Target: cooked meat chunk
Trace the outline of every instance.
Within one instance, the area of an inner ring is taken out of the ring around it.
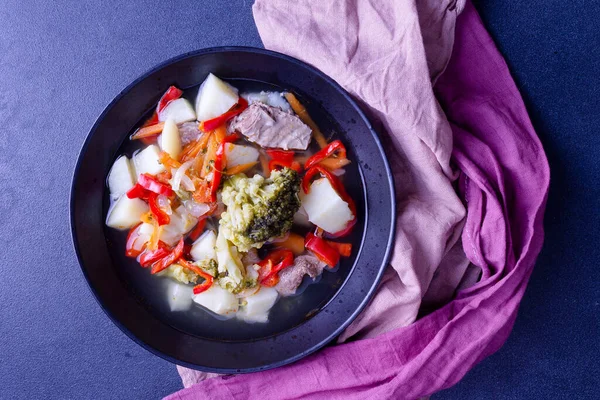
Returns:
[[[307,149],[311,138],[311,129],[306,125],[295,115],[285,112],[278,108],[274,107],[259,102],[255,102],[247,106],[249,107],[232,120],[229,126],[229,131],[237,131],[244,135],[248,140],[256,143],[263,147],[303,150]]]
[[[199,139],[202,134],[203,133],[199,130],[199,126],[198,122],[186,122],[178,125],[179,134],[180,134],[181,145],[184,146],[190,143]]]
[[[286,268],[279,273],[279,282],[274,288],[283,296],[289,296],[294,294],[302,282],[305,275],[309,275],[313,279],[322,273],[325,266],[326,265],[315,257],[307,255],[303,255],[296,258],[293,265]]]

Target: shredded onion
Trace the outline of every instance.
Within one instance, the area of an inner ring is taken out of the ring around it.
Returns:
[[[192,181],[187,175],[183,175],[182,179],[181,180],[181,184],[184,188],[186,190],[191,192],[195,191],[195,186]]]
[[[201,217],[209,211],[211,207],[208,205],[204,203],[198,203],[193,200],[187,200],[183,202],[183,203],[187,211],[193,216],[197,218]]]
[[[177,169],[173,171],[173,177],[171,186],[174,191],[178,191],[180,189],[180,185],[183,183],[184,188],[191,191],[195,190],[194,186],[189,177],[187,177],[186,172],[193,164],[195,160],[191,160],[184,163]],[[191,184],[191,190],[189,188]]]
[[[172,215],[172,208],[171,208],[169,199],[165,196],[160,194],[157,198],[157,202],[159,207],[160,208],[168,215]]]

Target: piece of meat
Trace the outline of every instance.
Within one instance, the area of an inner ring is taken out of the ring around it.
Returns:
[[[178,125],[179,134],[180,134],[181,145],[184,146],[190,143],[199,139],[203,132],[200,131],[198,122],[186,122]]]
[[[293,265],[283,270],[279,273],[279,282],[274,288],[283,296],[289,296],[294,294],[302,282],[305,275],[309,275],[313,279],[321,274],[325,266],[325,264],[313,256],[305,255],[296,257]]]
[[[254,102],[245,110],[231,121],[229,125],[229,132],[237,131],[246,137],[248,140],[256,143],[263,147],[278,148],[285,149],[306,150],[311,140],[311,129],[296,116],[288,113],[278,108],[270,106],[260,102]]]

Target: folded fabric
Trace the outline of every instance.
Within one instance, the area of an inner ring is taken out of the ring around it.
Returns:
[[[398,205],[397,237],[392,259],[381,286],[369,306],[340,337],[349,343],[329,347],[295,364],[259,373],[209,379],[174,394],[168,398],[261,399],[316,398],[418,398],[455,384],[472,366],[501,347],[512,327],[517,309],[543,240],[542,221],[549,178],[547,161],[510,74],[471,4],[458,1],[416,1],[375,2],[366,0],[321,2],[273,0],[257,0],[254,6],[255,19],[265,46],[307,61],[331,76],[359,100],[372,119],[380,121],[386,133],[383,137],[394,174]],[[454,296],[455,300],[414,322],[423,301],[438,306]],[[200,381],[204,375],[180,368],[185,385]],[[460,199],[452,186],[455,179]],[[455,24],[456,15],[466,6]]]

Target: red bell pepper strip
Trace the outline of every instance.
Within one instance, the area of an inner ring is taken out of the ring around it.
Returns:
[[[170,250],[168,246],[163,242],[159,240],[157,249],[152,251],[147,250],[142,253],[139,260],[140,265],[145,268],[149,266],[163,258],[169,254]]]
[[[148,204],[152,213],[157,221],[158,225],[166,225],[170,223],[170,216],[159,207],[157,199],[158,195],[153,192],[149,192],[148,199],[147,197]]]
[[[170,86],[160,99],[157,105],[156,112],[158,114],[160,114],[168,104],[170,102],[181,97],[183,91],[174,86]]]
[[[135,186],[126,193],[127,197],[132,199],[135,198],[140,198],[147,201],[151,211],[159,225],[166,225],[170,223],[170,216],[159,207],[157,200],[158,194],[143,187],[142,187],[138,181]],[[165,185],[157,181],[155,182],[162,185]]]
[[[214,279],[211,275],[207,273],[200,268],[184,259],[181,257],[178,261],[179,264],[183,266],[183,267],[192,271],[201,277],[204,278],[204,282],[198,285],[194,286],[193,291],[194,294],[198,294],[204,292],[212,286]]]
[[[295,152],[290,150],[271,149],[267,149],[266,152],[269,156],[270,158],[274,160],[283,162],[290,163],[292,162],[294,158]]]
[[[300,173],[302,169],[301,164],[295,161],[290,162],[286,162],[278,160],[272,160],[270,161],[269,162],[269,170],[274,170],[285,167],[290,168],[294,170],[299,173]]]
[[[318,237],[311,233],[308,233],[305,240],[305,247],[315,254],[317,258],[327,264],[328,266],[333,267],[339,262],[340,255],[338,251],[332,247],[324,240]]]
[[[201,217],[203,219],[199,219],[196,225],[187,237],[193,242],[197,240],[203,232],[206,224],[206,219]]]
[[[339,158],[346,158],[347,153],[344,144],[339,140],[335,140],[308,159],[305,165],[305,168],[308,169],[316,165],[321,161],[328,157],[337,152]]]
[[[213,176],[210,187],[210,196],[211,202],[216,202],[217,198],[217,191],[219,187],[221,181],[223,168],[225,163],[225,147],[226,143],[221,143],[218,148],[215,155],[215,159],[213,171]]]
[[[198,285],[194,286],[193,290],[193,294],[199,294],[207,290],[212,286],[213,282],[213,277],[209,275],[209,279],[205,279],[204,282]]]
[[[185,243],[184,245],[183,254],[182,252],[182,257],[190,257],[190,253],[191,251],[192,245]]]
[[[222,143],[232,143],[240,139],[241,137],[238,133],[234,132],[234,133],[228,135],[223,139]]]
[[[341,192],[340,194],[340,187],[345,191],[339,179],[328,170],[320,165],[317,165],[309,169],[308,169],[302,181],[302,187],[303,191],[307,194],[310,192],[310,188],[313,178],[319,174],[329,180],[332,186],[341,197],[343,197]]]
[[[182,257],[181,256],[177,262],[183,267],[190,270],[191,271],[204,278],[205,279],[211,278],[213,277],[194,264],[186,260]]]
[[[184,243],[183,237],[174,249],[167,255],[161,259],[153,265],[151,270],[151,274],[155,274],[167,268],[182,256],[183,253]]]
[[[302,183],[302,188],[304,192],[308,194],[310,190],[311,181],[316,175],[320,174],[330,181],[333,188],[348,205],[354,217],[354,219],[348,222],[345,228],[337,232],[332,233],[328,232],[328,236],[332,238],[344,237],[350,233],[357,221],[356,205],[353,200],[346,191],[344,186],[337,176],[334,175],[323,166],[317,165],[309,169],[304,176]]]
[[[262,285],[268,287],[274,287],[279,282],[279,278],[278,274],[274,274],[267,278],[261,282]]]
[[[138,183],[136,183],[126,194],[128,198],[132,199],[137,198],[146,199],[148,195],[148,191]]]
[[[326,237],[331,238],[341,238],[346,236],[351,233],[357,221],[356,215],[354,211],[353,211],[353,215],[355,215],[355,218],[347,223],[346,227],[340,231],[333,233],[326,232]],[[353,209],[351,206],[351,210],[354,210]]]
[[[165,183],[163,183],[158,180],[153,176],[149,174],[145,173],[139,176],[137,184],[146,189],[157,194],[162,195],[169,197],[173,195],[174,193],[170,185]]]
[[[265,286],[273,286],[278,283],[279,279],[277,274],[282,270],[293,264],[294,258],[292,251],[288,249],[278,249],[268,254],[266,258],[257,264],[261,267],[259,271],[259,282]]]
[[[301,172],[302,168],[300,164],[294,160],[295,152],[290,150],[270,149],[265,150],[271,159],[269,163],[269,171],[285,167],[293,169],[298,172]]]
[[[138,249],[136,249],[136,243],[139,239],[140,235],[139,234],[139,230],[141,223],[131,229],[128,234],[126,242],[126,256],[129,257],[136,258],[140,254],[141,254],[145,247],[145,244]]]
[[[239,97],[238,103],[233,106],[230,110],[219,116],[205,121],[202,121],[200,125],[201,129],[205,132],[209,132],[217,128],[245,110],[248,106],[248,102],[243,98]]]
[[[340,255],[344,257],[348,257],[351,255],[352,249],[352,244],[350,243],[343,243],[326,240],[326,243],[331,247],[337,250]]]

